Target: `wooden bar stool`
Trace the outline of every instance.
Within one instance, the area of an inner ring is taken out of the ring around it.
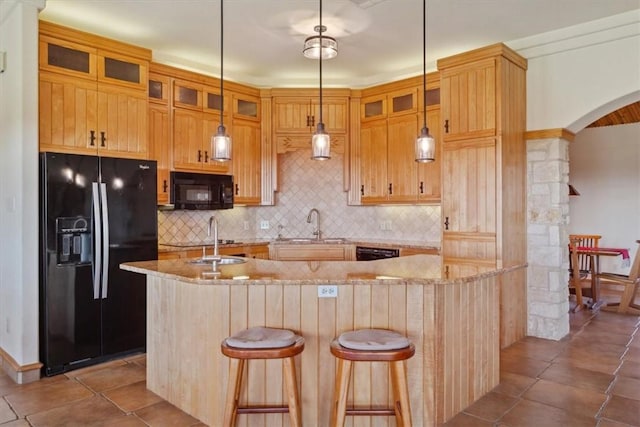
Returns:
[[[396,425],[400,427],[412,425],[405,362],[415,354],[415,345],[404,336],[394,331],[379,329],[361,329],[343,333],[331,343],[330,350],[333,355],[338,358],[338,362],[332,416],[332,426],[343,426],[347,415],[396,415]],[[377,361],[390,362],[392,384],[394,400],[394,408],[378,409],[371,408],[365,409],[347,408],[346,403],[350,380],[352,362],[359,362],[362,361],[372,362]]]
[[[305,342],[303,337],[297,335],[290,330],[259,327],[253,327],[242,331],[222,341],[221,346],[221,352],[232,360],[229,375],[223,425],[229,427],[236,425],[237,414],[272,413],[289,413],[292,427],[301,427],[301,414],[297,386],[294,357],[303,351]],[[283,365],[288,398],[288,406],[239,406],[238,402],[242,384],[245,361],[251,359],[283,359]]]

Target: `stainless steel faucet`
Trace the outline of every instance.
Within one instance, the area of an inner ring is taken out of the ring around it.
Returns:
[[[215,216],[211,216],[208,223],[208,229],[207,233],[208,237],[211,237],[212,227],[213,224],[213,227],[214,251],[213,256],[215,257],[219,257],[218,234],[218,222]],[[203,256],[204,254],[204,246],[203,248]]]
[[[315,229],[312,234],[316,236],[316,240],[321,240],[321,233],[322,235],[320,228],[320,215],[319,211],[315,208],[312,208],[309,213],[307,217],[307,223],[311,223],[312,217],[312,215],[315,211],[316,217]]]

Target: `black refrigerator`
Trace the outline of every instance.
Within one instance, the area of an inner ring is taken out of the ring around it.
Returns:
[[[157,259],[156,162],[152,161],[53,153],[40,153],[40,354],[44,374],[50,376],[84,366],[101,362],[117,356],[144,350],[146,337],[146,276],[120,270],[119,265],[125,262]]]

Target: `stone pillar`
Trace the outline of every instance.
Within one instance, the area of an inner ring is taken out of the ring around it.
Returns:
[[[555,132],[530,132],[527,138],[527,171],[528,175],[527,194],[528,230],[528,335],[544,338],[559,340],[569,333],[568,270],[568,252],[567,248],[569,213],[568,178],[569,168],[568,146],[571,133],[562,130]]]

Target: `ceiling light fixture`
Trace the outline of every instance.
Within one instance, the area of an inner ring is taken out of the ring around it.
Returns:
[[[312,154],[311,159],[316,160],[326,160],[330,158],[330,136],[325,131],[323,120],[322,107],[322,71],[323,55],[318,55],[319,63],[319,120],[316,132],[312,138]],[[319,15],[320,28],[323,28],[322,23],[322,0],[319,0]],[[322,30],[319,35],[320,45],[322,46],[323,41]]]
[[[327,28],[321,24],[314,27],[314,31],[319,32],[319,35],[311,36],[306,39],[304,43],[303,53],[306,58],[315,59],[319,59],[322,52],[322,59],[331,59],[337,56],[338,52],[338,48],[337,41],[332,37],[322,35],[323,32],[326,32]]]
[[[429,133],[426,117],[427,113],[426,78],[426,0],[423,0],[423,95],[424,99],[423,112],[423,126],[420,135],[417,137],[415,145],[415,158],[416,162],[425,163],[435,161],[435,147],[436,143],[434,138]]]
[[[223,51],[224,47],[223,38],[223,0],[220,0],[220,94],[221,100],[220,119],[220,123],[217,129],[217,133],[211,138],[211,142],[212,160],[223,162],[231,160],[232,145],[231,138],[226,134],[226,130],[223,123],[224,109],[223,76]]]

